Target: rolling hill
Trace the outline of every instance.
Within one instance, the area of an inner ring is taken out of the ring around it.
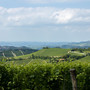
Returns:
[[[81,61],[82,62],[90,62],[90,56],[82,57],[82,58],[77,60],[75,57],[79,56],[77,57],[82,56],[87,54],[83,53],[85,52],[81,53],[78,51],[71,51],[71,49],[67,49],[57,48],[49,48],[47,49],[42,49],[38,51],[34,52],[30,54],[23,55],[14,57],[13,59],[12,57],[12,61],[7,61],[7,63],[11,63],[10,62],[14,64],[27,64],[32,61],[34,61],[34,62],[38,60],[41,61],[47,61],[51,60],[47,58],[48,59],[40,58],[31,58],[32,55],[37,56],[42,56],[40,57],[45,56],[56,56],[57,57],[58,55],[61,59],[62,57],[59,56],[61,56],[71,55],[70,56],[70,58],[66,57],[69,59],[74,59],[72,58],[76,59],[75,62]]]
[[[70,49],[66,49],[56,48],[50,48],[48,49],[43,49],[38,51],[32,54],[34,54],[34,55],[47,56],[60,56],[64,55],[68,53],[69,50],[70,52]]]
[[[32,54],[38,56],[62,56],[68,53],[71,49],[67,49],[57,48],[49,48],[47,49],[42,49],[33,53],[21,56],[15,57],[18,58],[25,58],[31,56]]]

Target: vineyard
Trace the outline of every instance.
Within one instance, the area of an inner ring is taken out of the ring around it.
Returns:
[[[88,51],[75,50],[75,51],[68,49],[52,48],[50,49],[43,49],[38,51],[31,54],[19,56],[5,58],[1,58],[0,61],[0,90],[72,90],[72,85],[70,73],[70,69],[75,69],[76,71],[77,89],[80,90],[89,90],[90,88],[90,53],[89,49]],[[44,54],[45,52],[45,56]],[[86,52],[88,53],[85,53]]]
[[[56,64],[48,63],[44,61],[41,62],[37,61],[39,62],[34,62],[28,63],[28,64],[24,66],[25,65],[18,65],[20,66],[14,65],[9,65],[0,64],[0,87],[3,88],[5,89],[3,90],[40,90],[38,89],[43,90],[72,90],[72,87],[70,75],[70,69],[72,68],[76,69],[77,78],[76,76],[77,81],[77,85],[79,90],[89,90],[90,88],[90,63],[74,62],[63,62]]]

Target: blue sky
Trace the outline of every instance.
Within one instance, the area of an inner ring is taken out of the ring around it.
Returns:
[[[86,41],[90,40],[90,5],[90,0],[0,0],[0,41],[36,41],[47,42],[45,41],[52,42],[61,42],[66,41],[71,42]]]

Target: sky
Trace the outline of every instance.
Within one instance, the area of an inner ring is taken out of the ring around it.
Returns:
[[[89,41],[90,39],[90,0],[0,0],[0,41],[13,41],[11,42],[20,41],[29,41],[36,42],[34,41],[41,42],[72,42]]]

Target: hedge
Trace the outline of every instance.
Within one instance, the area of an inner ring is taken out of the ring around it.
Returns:
[[[24,66],[22,65],[18,66],[16,65],[12,65],[0,64],[0,87],[4,89],[5,90],[72,90],[72,86],[70,74],[70,69],[72,68],[76,69],[77,78],[76,76],[77,82],[78,90],[89,90],[90,88],[90,63],[86,63],[80,62],[76,63],[72,62],[68,63],[70,62],[64,62],[56,64],[46,63],[41,63],[43,64],[35,63],[30,63]]]

